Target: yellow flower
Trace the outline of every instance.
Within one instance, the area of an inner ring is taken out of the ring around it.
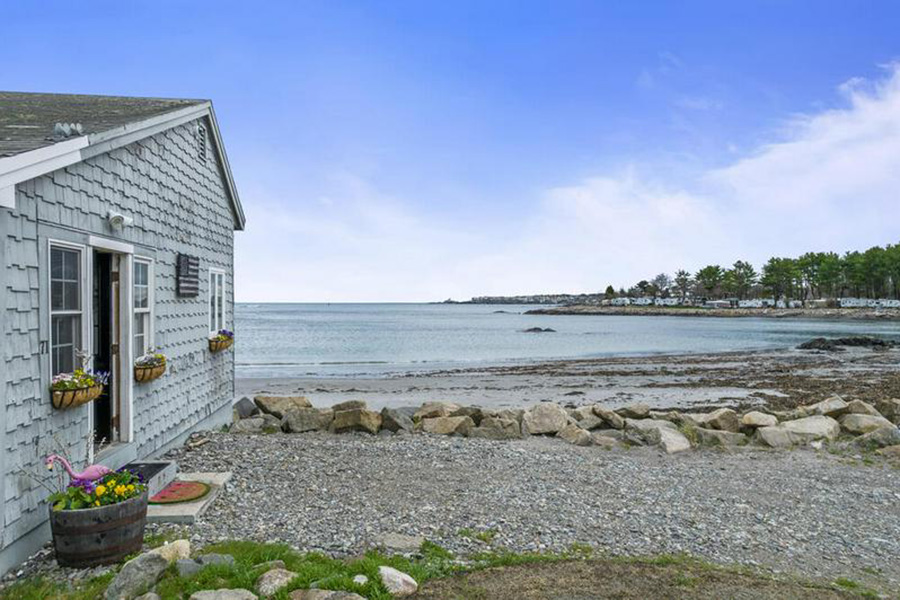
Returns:
[[[120,485],[116,486],[115,490],[114,490],[116,495],[121,496],[125,494],[126,490],[125,486],[120,484]]]
[[[107,488],[103,485],[101,484],[96,487],[96,495],[99,497],[106,493]]]
[[[100,502],[101,501],[97,500],[94,502],[95,506],[100,506]]]
[[[129,484],[127,489],[128,489],[129,492],[133,492],[135,490],[135,486],[133,484]]]

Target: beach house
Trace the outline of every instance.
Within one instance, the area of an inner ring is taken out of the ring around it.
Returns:
[[[46,493],[25,474],[40,472],[45,454],[63,451],[77,464],[99,462],[113,468],[164,451],[194,431],[230,421],[233,396],[233,351],[213,352],[209,334],[233,327],[233,232],[244,228],[244,216],[210,101],[0,92],[0,324],[3,330],[0,363],[0,503],[0,573],[4,573],[48,539]],[[111,374],[100,396],[85,404],[56,408],[50,387],[53,377],[83,367]],[[138,381],[135,361],[154,347],[167,356],[165,372],[156,379]]]

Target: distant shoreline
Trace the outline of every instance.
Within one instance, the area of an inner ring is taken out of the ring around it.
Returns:
[[[807,308],[789,309],[755,308],[716,309],[693,307],[625,306],[612,306],[575,305],[527,310],[524,314],[533,315],[649,316],[702,317],[735,318],[817,319],[826,320],[900,320],[900,309],[842,308]]]

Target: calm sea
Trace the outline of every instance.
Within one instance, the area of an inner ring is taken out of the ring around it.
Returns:
[[[521,314],[534,306],[416,304],[237,304],[236,309],[236,356],[238,377],[297,377],[376,376],[413,371],[528,362],[548,359],[726,351],[791,347],[812,337],[854,334],[868,334],[900,338],[900,326],[895,322],[830,321],[739,318],[603,316],[533,316]],[[526,333],[522,331],[532,327],[553,328],[555,333]]]

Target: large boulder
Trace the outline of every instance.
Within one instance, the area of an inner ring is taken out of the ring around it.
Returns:
[[[361,431],[375,434],[379,431],[382,421],[381,413],[358,408],[354,409],[335,411],[331,427],[335,433],[351,431]]]
[[[422,545],[426,540],[421,536],[413,536],[396,533],[388,533],[377,536],[373,545],[390,555],[397,554],[401,554],[406,555],[418,553]]]
[[[525,413],[525,409],[519,408],[505,408],[507,409],[489,410],[483,409],[483,416],[486,417],[490,416],[505,419],[509,419],[517,421],[521,425]]]
[[[858,414],[874,416],[882,416],[876,408],[870,404],[857,399],[849,402],[847,406],[847,413],[852,414]]]
[[[731,447],[747,444],[747,436],[741,433],[737,433],[729,431],[696,427],[694,430],[697,436],[697,440],[701,446],[718,446]]]
[[[245,589],[240,588],[236,589],[229,589],[207,590],[195,592],[190,596],[189,600],[257,600],[257,596],[253,593]]]
[[[606,424],[615,429],[624,429],[625,423],[624,418],[615,412],[598,404],[593,406],[592,409],[595,415],[602,419]]]
[[[834,419],[830,417],[822,415],[816,415],[782,423],[782,424],[776,427],[781,427],[788,432],[792,441],[796,444],[808,443],[812,441],[825,439],[830,441],[836,438],[839,434],[841,429],[839,423]]]
[[[741,419],[742,426],[749,428],[770,427],[778,424],[778,419],[773,415],[764,413],[757,411],[752,411],[745,414]]]
[[[125,563],[109,585],[105,593],[106,600],[132,600],[155,585],[169,566],[169,562],[162,554],[148,552],[140,555]]]
[[[756,443],[773,448],[788,448],[792,447],[794,442],[789,432],[781,426],[764,426],[756,429],[755,437]]]
[[[847,412],[848,404],[841,397],[836,395],[831,397],[816,404],[800,407],[801,412],[808,416],[817,415],[828,416],[833,417],[837,417]]]
[[[282,568],[274,568],[262,574],[258,579],[256,585],[257,590],[263,598],[268,598],[272,596],[291,582],[299,574]]]
[[[444,417],[423,418],[420,423],[422,431],[432,434],[445,435],[457,434],[466,435],[475,425],[473,420],[467,416],[452,417],[448,416]]]
[[[881,399],[876,402],[876,407],[882,416],[890,420],[895,424],[900,425],[900,399]]]
[[[308,408],[312,406],[308,399],[303,396],[277,396],[259,395],[254,398],[255,403],[263,413],[270,414],[278,419],[282,419],[288,410],[296,408]]]
[[[840,426],[846,431],[856,435],[865,434],[883,428],[896,428],[892,422],[881,416],[875,416],[863,414],[846,414],[839,419]]]
[[[556,435],[558,437],[571,444],[581,446],[587,446],[592,444],[591,434],[587,430],[583,429],[576,424],[570,423],[561,429]]]
[[[483,409],[476,406],[462,406],[451,412],[449,416],[456,417],[463,416],[467,416],[471,418],[477,427],[479,425],[484,416]]]
[[[237,420],[247,418],[255,415],[260,412],[258,407],[249,397],[243,397],[233,405],[233,413]]]
[[[673,454],[691,449],[691,444],[686,436],[676,429],[664,427],[660,427],[647,430],[641,433],[649,445],[656,445],[663,449],[667,454]]]
[[[250,418],[242,419],[232,424],[229,430],[231,433],[244,434],[255,434],[262,433],[265,420],[261,417],[252,417]]]
[[[545,434],[555,434],[565,427],[568,423],[569,418],[567,412],[561,406],[551,403],[542,403],[531,408],[526,411],[523,416],[522,426],[523,432],[534,435]]]
[[[392,597],[404,597],[414,595],[417,591],[418,587],[417,583],[410,575],[389,566],[379,566],[378,573],[382,583]]]
[[[381,412],[382,420],[382,428],[395,433],[399,431],[404,431],[411,432],[414,428],[414,424],[409,414],[405,411],[399,409],[384,407]]]
[[[517,439],[521,438],[521,432],[518,420],[495,417],[484,417],[481,422],[480,426],[469,429],[467,436],[474,438],[497,440],[502,440]]]
[[[625,420],[625,430],[635,430],[643,432],[662,428],[676,430],[677,426],[669,420],[645,419],[633,419],[629,418]]]
[[[709,413],[700,420],[701,427],[723,431],[738,432],[740,428],[740,421],[735,411],[727,408],[720,408]]]
[[[461,407],[453,403],[433,402],[427,402],[422,405],[412,417],[415,422],[427,418],[446,417],[450,416]]]
[[[622,417],[630,419],[643,419],[649,417],[650,408],[647,404],[641,403],[630,405],[616,410],[615,412],[619,414]]]
[[[606,424],[606,422],[600,417],[594,413],[593,406],[584,406],[576,409],[572,412],[572,416],[578,423],[579,427],[585,430],[590,430],[598,428]]]
[[[330,408],[334,411],[338,411],[360,409],[364,410],[368,408],[366,401],[362,400],[349,400],[334,405]]]
[[[900,428],[894,426],[880,428],[865,434],[861,435],[854,440],[854,444],[863,449],[870,450],[887,447],[900,444]]]
[[[284,431],[290,433],[301,433],[311,431],[325,431],[330,427],[334,414],[332,409],[302,408],[296,408],[288,410],[282,419],[281,426]]]

